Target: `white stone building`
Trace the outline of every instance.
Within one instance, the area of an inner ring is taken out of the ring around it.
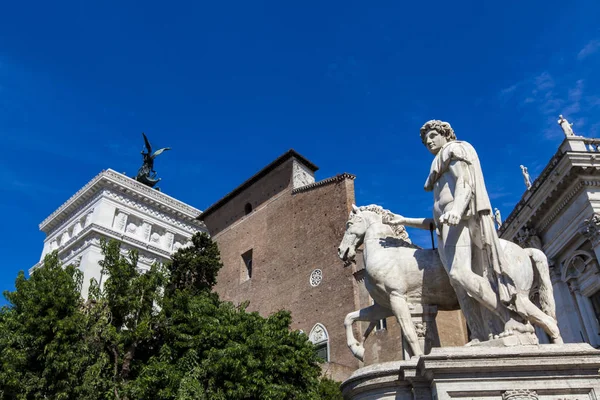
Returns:
[[[45,255],[57,249],[59,257],[64,264],[77,264],[84,274],[82,293],[87,296],[90,278],[95,278],[98,282],[102,282],[101,271],[98,261],[102,259],[100,244],[102,238],[119,240],[123,243],[122,250],[136,249],[139,253],[138,267],[146,270],[155,262],[163,262],[169,260],[173,252],[188,243],[194,233],[199,231],[208,232],[202,221],[196,219],[201,211],[115,171],[108,169],[100,173],[42,222],[39,227],[46,235],[40,261],[30,269],[30,273],[43,262]]]
[[[518,243],[523,247],[541,248],[549,258],[556,302],[557,318],[565,342],[585,342],[600,348],[600,271],[598,261],[600,257],[600,150],[600,140],[571,135],[567,135],[559,149],[539,176],[525,193],[499,231],[501,237]],[[538,332],[539,338],[545,338],[544,333]]]

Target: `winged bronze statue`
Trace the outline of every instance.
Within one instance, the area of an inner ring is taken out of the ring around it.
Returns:
[[[162,179],[156,177],[156,172],[154,169],[154,159],[165,151],[172,149],[170,147],[162,148],[152,153],[152,147],[145,133],[142,133],[144,139],[146,151],[141,152],[143,159],[143,164],[138,171],[137,176],[134,178],[138,181],[148,186],[153,187]]]

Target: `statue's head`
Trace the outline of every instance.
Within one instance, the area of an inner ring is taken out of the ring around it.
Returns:
[[[431,153],[437,154],[443,145],[451,141],[456,140],[456,136],[450,124],[440,120],[430,120],[423,125],[420,129],[421,140]]]

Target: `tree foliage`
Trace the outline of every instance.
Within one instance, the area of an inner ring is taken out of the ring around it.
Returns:
[[[123,255],[118,242],[102,242],[104,259],[101,263],[105,279],[101,289],[97,282],[92,282],[87,302],[80,298],[82,274],[72,266],[62,267],[55,252],[46,257],[44,264],[27,280],[22,271],[16,279],[16,291],[4,293],[11,306],[0,309],[0,399],[339,399],[339,385],[332,381],[319,378],[320,370],[314,348],[305,335],[289,329],[291,318],[289,312],[281,311],[265,318],[256,313],[246,311],[246,305],[237,306],[221,300],[212,290],[221,264],[217,246],[206,234],[196,234],[192,240],[193,245],[179,250],[167,265],[154,264],[149,271],[138,271],[136,252]]]

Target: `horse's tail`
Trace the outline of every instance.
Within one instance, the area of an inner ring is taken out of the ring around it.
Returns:
[[[526,248],[525,250],[533,262],[533,266],[537,270],[538,276],[539,296],[541,308],[544,313],[556,320],[555,302],[552,284],[550,276],[549,267],[546,255],[540,250],[532,248]]]

